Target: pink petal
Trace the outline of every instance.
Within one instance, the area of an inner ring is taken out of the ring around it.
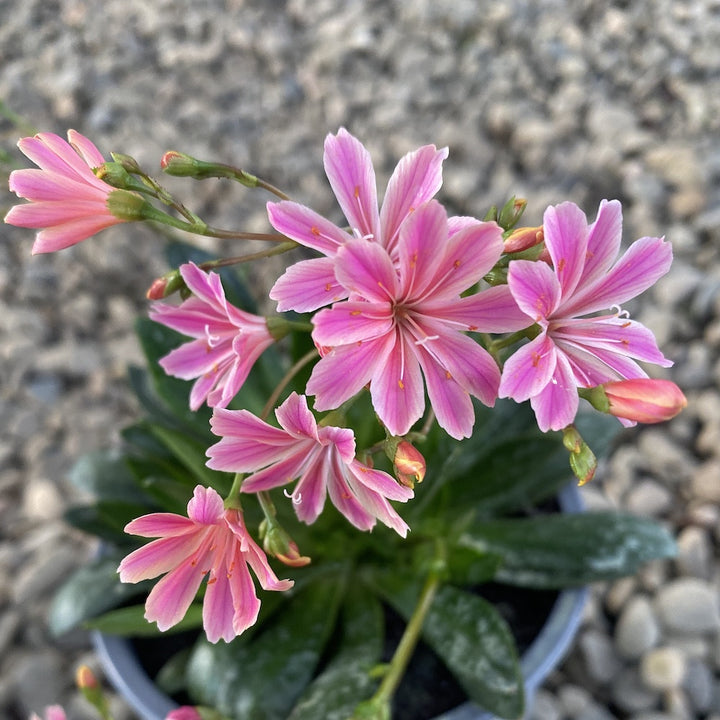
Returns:
[[[307,398],[303,395],[299,395],[293,391],[288,397],[275,411],[276,418],[281,426],[289,433],[294,436],[306,437],[318,442],[318,432],[317,423],[314,416],[308,407]]]
[[[204,271],[193,263],[186,263],[180,267],[180,273],[188,288],[196,298],[206,304],[221,316],[227,316],[227,304],[220,277],[217,273]]]
[[[389,474],[367,466],[354,459],[349,465],[352,474],[357,481],[369,491],[376,493],[388,499],[404,502],[414,497],[414,491],[410,488],[400,484]]]
[[[440,255],[435,259],[434,298],[457,296],[476,283],[494,266],[501,256],[503,247],[501,229],[494,223],[478,223],[456,233],[448,240],[443,259],[439,261]]]
[[[104,201],[78,199],[70,202],[61,200],[35,202],[14,206],[7,214],[5,221],[16,226],[32,228],[43,228],[88,218],[97,221],[97,215],[101,215],[101,219],[106,223],[109,217],[116,223],[115,218],[109,214]]]
[[[197,530],[195,523],[191,520],[183,516],[172,513],[152,513],[137,518],[129,522],[124,529],[126,533],[143,537],[165,537],[183,535]]]
[[[400,277],[399,296],[418,298],[425,292],[435,288],[427,288],[436,279],[439,263],[442,271],[447,270],[443,261],[448,241],[447,218],[445,210],[437,201],[431,201],[416,209],[402,226],[397,247]]]
[[[319,441],[323,446],[333,445],[335,451],[340,458],[347,463],[352,462],[355,456],[355,438],[354,433],[351,429],[331,426],[321,426],[318,430]]]
[[[241,491],[247,493],[255,493],[286,485],[301,476],[312,459],[312,454],[316,449],[310,440],[305,443],[296,445],[294,449],[283,457],[275,460],[267,466],[254,472],[243,480]]]
[[[205,525],[212,525],[220,522],[224,514],[224,503],[217,491],[212,488],[199,485],[194,488],[193,497],[189,502],[187,507],[188,517],[198,523]]]
[[[380,366],[384,365],[395,344],[395,336],[389,332],[385,337],[358,344],[340,346],[333,349],[315,365],[306,387],[307,394],[316,396],[315,409],[321,411],[337,408],[346,400],[358,393],[370,380]]]
[[[257,597],[254,584],[246,563],[236,561],[236,569],[231,575],[229,582],[235,611],[233,618],[233,630],[236,636],[242,634],[245,630],[254,625],[257,619],[261,605],[260,601]],[[267,589],[280,589],[275,587]],[[247,560],[244,556],[241,560]]]
[[[105,160],[102,154],[92,142],[75,130],[69,129],[67,133],[69,143],[89,167],[94,169],[104,164]]]
[[[530,398],[531,404],[535,412],[538,425],[541,431],[546,432],[550,430],[561,430],[573,422],[579,405],[579,400],[573,374],[568,361],[562,353],[558,353],[555,371],[551,380],[538,395]]]
[[[613,380],[647,377],[647,373],[632,359],[616,352],[596,347],[590,348],[563,341],[558,341],[558,348],[567,356],[571,363],[579,385],[590,387]]]
[[[521,402],[539,394],[551,380],[556,369],[558,353],[551,339],[543,333],[529,343],[521,347],[505,361],[499,388],[499,397],[510,397],[517,401]]]
[[[587,246],[587,220],[585,215],[578,206],[570,202],[566,202],[556,206],[547,208],[544,215],[543,224],[545,239],[545,244],[551,256],[555,272],[559,282],[563,299],[570,297],[574,291],[583,272],[586,258]]]
[[[312,524],[318,517],[324,506],[327,488],[335,481],[331,464],[332,451],[326,451],[314,453],[298,482],[292,495],[293,503],[297,516],[303,523]]]
[[[394,300],[397,296],[398,277],[392,261],[386,250],[381,245],[363,240],[351,240],[338,250],[335,267],[335,275],[339,283],[349,291],[356,293],[367,300],[381,303]]]
[[[520,309],[537,323],[553,314],[560,300],[561,294],[561,287],[553,270],[543,262],[537,261],[514,260],[510,264],[508,275],[508,285],[512,294]]]
[[[207,342],[210,336],[228,333],[236,334],[238,328],[228,321],[226,316],[212,309],[205,303],[196,298],[191,297],[178,306],[162,302],[155,302],[150,306],[149,317],[153,320],[190,337],[201,338]]]
[[[104,216],[100,215],[75,220],[51,227],[46,228],[37,233],[32,250],[32,254],[52,252],[60,250],[75,244],[105,229],[122,221],[112,216]],[[6,216],[5,222],[10,222]]]
[[[204,528],[190,535],[162,538],[154,540],[131,553],[122,560],[118,569],[121,581],[127,583],[136,583],[146,579],[154,578],[173,569],[197,551],[203,539],[205,530]]]
[[[354,526],[363,531],[372,530],[376,523],[376,517],[369,508],[359,501],[348,482],[347,473],[347,467],[339,465],[331,471],[331,479],[328,485],[328,492],[332,503],[339,512]]]
[[[516,331],[530,326],[533,322],[518,306],[508,286],[501,285],[488,288],[473,295],[456,299],[451,302],[433,303],[424,303],[422,309],[424,314],[461,327],[466,330],[477,332],[504,333]]]
[[[562,305],[560,309],[565,316],[584,315],[621,304],[645,291],[669,270],[672,260],[672,249],[670,244],[661,238],[644,237],[634,242],[607,275],[593,283],[578,290],[575,296]]]
[[[434,145],[428,145],[406,155],[400,160],[389,181],[380,214],[380,225],[382,229],[382,244],[392,254],[400,225],[410,213],[436,195],[442,184],[442,161],[448,157],[448,148],[437,150]]]
[[[459,440],[470,436],[475,419],[473,406],[469,394],[458,383],[422,346],[418,352],[418,358],[421,365],[427,386],[428,396],[439,425],[452,437]]]
[[[277,308],[278,312],[293,310],[300,313],[313,311],[323,306],[343,299],[348,296],[347,290],[341,286],[335,278],[335,265],[334,260],[327,258],[317,258],[298,262],[288,268],[285,272],[275,283],[270,291],[269,296],[278,303]]]
[[[336,225],[309,208],[291,201],[267,202],[267,210],[270,222],[274,229],[306,247],[314,249],[329,257],[333,257],[337,249],[351,236]]]
[[[395,323],[390,302],[345,301],[335,304],[332,308],[321,310],[311,319],[315,327],[312,334],[314,342],[321,346],[329,346],[346,345],[373,339],[381,337],[392,331]]]
[[[379,218],[375,175],[369,153],[360,142],[341,127],[336,136],[328,135],[325,141],[325,150],[324,163],[327,176],[344,214],[353,230],[359,231],[362,236],[368,236],[379,242]]]
[[[406,434],[422,415],[425,405],[422,376],[414,348],[409,343],[409,339],[399,333],[395,347],[388,354],[382,365],[378,365],[373,375],[370,387],[373,406],[380,419],[391,434],[397,436]]]
[[[289,580],[279,580],[268,564],[267,558],[265,554],[243,528],[244,535],[242,545],[243,554],[246,562],[252,569],[261,585],[264,590],[273,591],[285,591],[291,589],[295,582]],[[238,528],[233,526],[229,519],[228,523],[238,537],[239,535]]]
[[[225,366],[222,367],[218,367],[199,377],[192,386],[189,398],[189,407],[193,412],[198,410],[202,404],[208,400],[209,396],[216,384],[222,382]],[[208,406],[214,407],[212,404]]]
[[[157,622],[158,629],[164,631],[177,624],[184,617],[198,590],[204,575],[211,568],[203,566],[204,558],[194,564],[188,559],[163,577],[153,588],[148,596],[145,607],[145,618],[150,622]]]
[[[218,536],[218,544],[214,552],[212,563],[212,569],[208,578],[203,604],[203,625],[208,641],[215,644],[221,638],[226,642],[230,642],[237,634],[234,627],[235,606],[230,584],[230,577],[235,574],[250,574],[243,560],[238,564],[233,562],[235,556],[240,554],[237,550],[237,542],[231,532],[224,532]]]
[[[158,362],[168,375],[187,380],[206,375],[214,375],[218,372],[219,367],[235,357],[230,342],[224,342],[215,347],[209,347],[205,339],[198,339],[186,343],[173,350]]]
[[[104,204],[111,190],[110,186],[106,186],[105,190],[98,189],[85,183],[51,171],[32,168],[11,171],[8,183],[9,189],[21,197],[33,201],[44,201],[63,200],[67,202],[82,198]]]
[[[603,200],[600,205],[596,219],[589,229],[585,265],[582,277],[579,284],[581,290],[608,271],[620,250],[622,235],[622,211],[620,202],[616,200],[609,201]]]

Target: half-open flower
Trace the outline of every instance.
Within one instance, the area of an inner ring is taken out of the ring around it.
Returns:
[[[203,605],[203,624],[208,640],[213,643],[221,639],[228,642],[255,623],[260,606],[249,569],[251,568],[264,590],[284,591],[293,586],[292,581],[278,579],[270,567],[265,554],[248,533],[240,509],[225,509],[221,497],[211,488],[197,486],[187,507],[188,517],[170,513],[153,513],[133,520],[124,528],[127,533],[147,537],[159,538],[136,550],[122,560],[118,570],[122,582],[134,583],[164,575],[147,597],[145,617],[149,622],[157,622],[158,628],[163,631],[177,624],[185,615],[205,576],[209,575]]]
[[[137,218],[124,210],[132,198],[142,202],[141,197],[124,190],[117,190],[95,176],[93,169],[103,165],[105,160],[93,143],[76,131],[68,130],[68,142],[51,132],[21,139],[18,143],[20,150],[39,168],[15,170],[9,176],[9,188],[19,196],[31,202],[12,207],[4,219],[6,223],[20,227],[40,229],[32,249],[33,254],[56,251],[75,244],[110,226]]]
[[[606,411],[614,416],[631,421],[647,424],[659,423],[673,418],[687,406],[687,399],[677,385],[669,380],[645,378],[638,378],[606,383],[591,391],[597,390],[602,392],[608,404]]]
[[[240,389],[257,359],[275,340],[268,329],[266,319],[240,310],[227,301],[219,275],[205,272],[191,262],[180,267],[180,273],[192,296],[179,305],[158,302],[151,305],[150,318],[195,339],[177,348],[160,360],[160,364],[168,374],[186,380],[197,378],[190,393],[190,408],[196,411],[205,400],[212,407],[226,407]]]

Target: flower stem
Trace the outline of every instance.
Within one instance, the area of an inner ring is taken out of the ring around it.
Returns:
[[[408,623],[402,637],[390,662],[386,673],[378,689],[370,702],[374,704],[389,704],[400,682],[420,638],[421,631],[425,620],[442,581],[442,570],[445,564],[443,544],[438,540],[436,551],[436,560],[431,568],[420,595],[418,602]]]
[[[283,377],[273,391],[262,411],[260,418],[265,420],[274,406],[283,390],[292,379],[304,366],[318,355],[317,350],[313,348],[296,362]]]

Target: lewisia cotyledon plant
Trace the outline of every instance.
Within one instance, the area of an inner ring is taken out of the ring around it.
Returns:
[[[519,307],[541,329],[536,338],[518,350],[505,363],[499,391],[501,397],[510,397],[519,402],[529,398],[541,430],[560,430],[573,423],[578,407],[578,388],[590,388],[612,380],[648,377],[635,360],[646,361],[667,367],[673,364],[659,350],[652,332],[619,310],[600,316],[592,314],[618,306],[635,297],[655,283],[671,267],[672,246],[661,238],[647,237],[637,240],[616,263],[621,241],[622,218],[620,202],[602,201],[595,223],[588,225],[585,215],[575,204],[568,202],[546,209],[543,222],[544,241],[552,262],[516,260],[509,265],[508,286]]]

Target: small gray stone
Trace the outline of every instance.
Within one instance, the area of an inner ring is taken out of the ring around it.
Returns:
[[[669,510],[673,502],[672,494],[664,487],[655,481],[648,479],[643,479],[630,490],[626,499],[626,505],[628,510],[635,514],[653,517],[660,517]]]
[[[696,578],[680,578],[669,583],[660,589],[655,599],[655,608],[662,625],[670,630],[688,634],[697,634],[716,631],[720,626],[720,615],[717,595],[712,586],[708,583]]]
[[[691,491],[693,495],[715,503],[720,503],[720,459],[713,459],[706,462],[697,468],[693,474],[692,480]]]
[[[610,640],[604,633],[594,629],[588,629],[582,635],[579,642],[579,646],[585,662],[585,666],[590,677],[598,683],[608,683],[618,674],[622,666]]]
[[[642,658],[640,666],[640,673],[643,682],[648,688],[659,691],[664,691],[679,687],[685,676],[687,665],[684,653],[672,647],[660,647],[648,651]]]
[[[619,675],[612,685],[611,692],[613,703],[626,713],[636,712],[653,708],[659,700],[659,694],[657,690],[648,688],[643,682],[636,668],[630,668]]]
[[[529,713],[526,713],[526,720],[562,720],[562,712],[560,704],[556,697],[550,692],[541,688],[535,694],[531,702]]]
[[[565,717],[572,718],[579,717],[592,702],[592,697],[588,690],[581,686],[568,683],[561,686],[558,690],[558,699],[561,705]]]
[[[629,659],[636,659],[659,642],[661,636],[660,627],[654,613],[650,602],[645,596],[639,595],[632,598],[625,607],[615,627],[615,645],[620,655]]]
[[[696,526],[688,526],[681,531],[677,538],[678,554],[676,560],[677,567],[681,574],[693,576],[704,579],[708,579],[711,573],[713,552],[711,542],[707,530]]]
[[[692,706],[696,713],[705,713],[710,709],[713,698],[713,673],[706,663],[696,659],[690,659],[687,665],[687,669],[684,680],[682,685]]]

